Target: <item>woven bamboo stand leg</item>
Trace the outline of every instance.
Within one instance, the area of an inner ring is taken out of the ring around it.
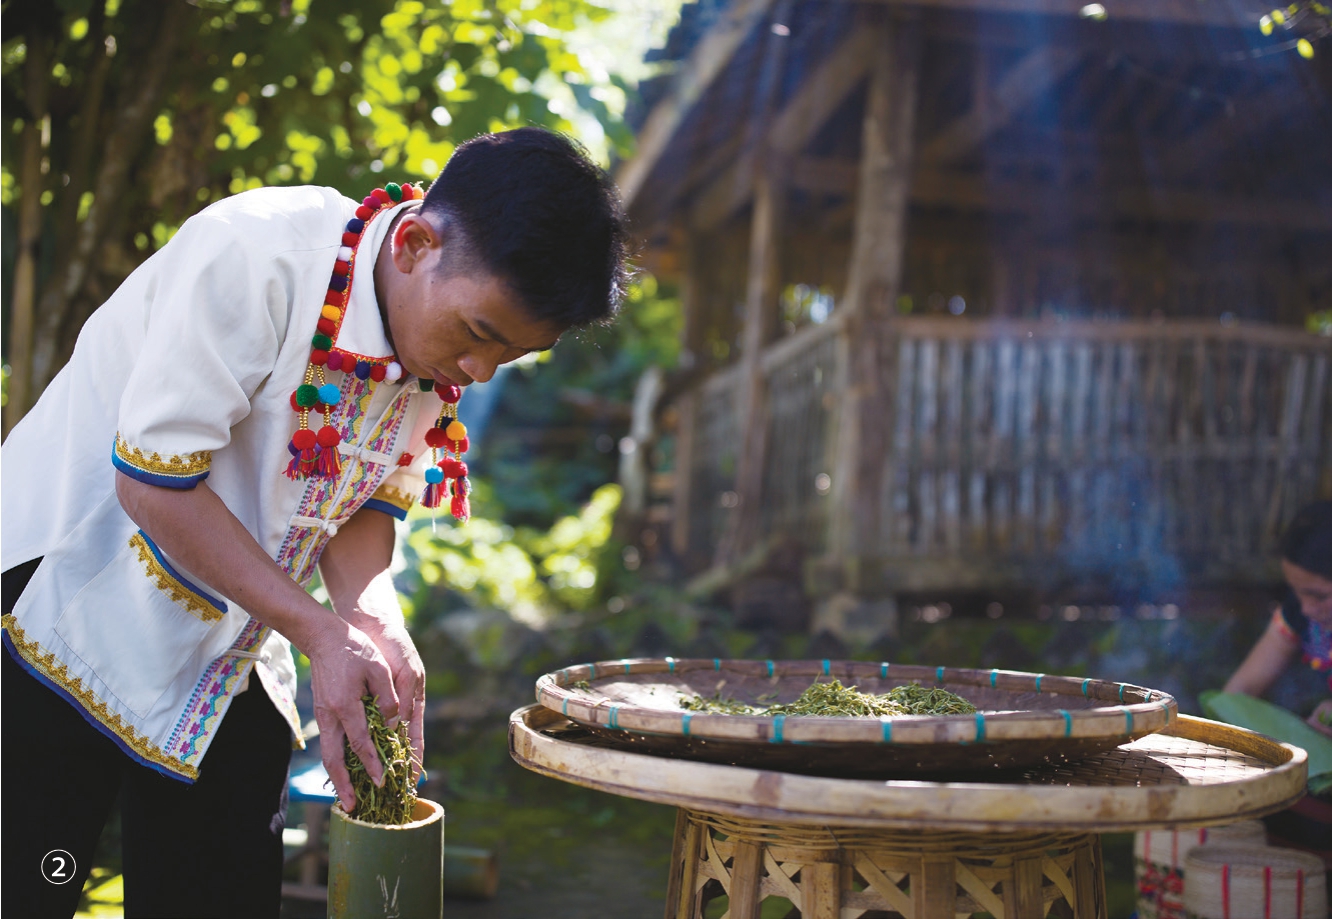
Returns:
[[[1059,833],[981,834],[765,824],[682,809],[678,815],[665,919],[702,919],[707,903],[723,895],[730,899],[726,919],[758,919],[764,899],[775,896],[789,900],[803,919],[855,919],[863,914],[900,916],[904,919],[952,919],[983,911],[999,919],[1045,919],[1048,915],[1076,919],[1107,919],[1099,839],[1096,835]]]

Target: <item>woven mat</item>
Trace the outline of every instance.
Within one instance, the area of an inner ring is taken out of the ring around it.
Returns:
[[[1158,734],[1145,737],[1107,753],[1094,755],[1073,763],[1039,768],[1022,773],[1021,782],[1048,785],[1121,787],[1175,785],[1199,786],[1231,782],[1269,772],[1273,767],[1254,757],[1219,746],[1179,737]]]

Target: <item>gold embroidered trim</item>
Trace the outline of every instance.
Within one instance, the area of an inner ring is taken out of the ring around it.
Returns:
[[[389,485],[380,485],[371,497],[376,500],[391,504],[404,510],[410,510],[415,502],[415,496],[407,492]]]
[[[28,640],[24,631],[13,615],[4,615],[0,622],[9,634],[14,645],[27,662],[50,680],[79,701],[86,711],[113,732],[137,754],[147,760],[193,780],[198,778],[198,770],[169,757],[147,737],[128,724],[85,686],[79,678],[70,674],[65,664],[59,661],[52,652],[43,653],[39,643]]]
[[[129,545],[137,550],[139,560],[145,566],[147,575],[155,580],[158,589],[169,595],[173,601],[205,623],[212,623],[223,619],[224,613],[176,578],[160,561],[141,532],[136,532],[129,540]]]
[[[187,476],[196,475],[209,471],[211,464],[211,451],[199,451],[182,456],[178,455],[171,455],[165,458],[155,452],[146,455],[140,449],[129,444],[117,433],[115,441],[115,453],[125,462],[139,469],[158,474]]]

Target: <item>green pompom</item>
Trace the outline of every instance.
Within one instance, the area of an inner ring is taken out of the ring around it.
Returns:
[[[394,202],[400,201],[402,197],[402,189],[400,185],[396,183],[389,183],[385,185],[385,191]]]
[[[328,351],[332,346],[332,339],[328,336],[321,334],[316,334],[312,339],[312,345],[314,349]]]
[[[296,388],[296,401],[299,406],[304,407],[313,407],[318,401],[318,388],[310,384],[302,384]]]

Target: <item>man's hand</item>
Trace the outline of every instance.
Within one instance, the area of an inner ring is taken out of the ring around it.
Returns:
[[[356,806],[356,800],[349,772],[345,764],[344,737],[364,765],[372,781],[378,786],[383,784],[384,767],[370,738],[362,697],[367,694],[375,696],[386,719],[396,717],[399,707],[390,669],[374,644],[365,634],[340,620],[309,648],[315,716],[320,730],[322,759],[343,809],[349,812]]]
[[[361,630],[368,636],[385,660],[390,671],[397,700],[397,717],[391,719],[385,711],[386,724],[395,728],[398,721],[406,722],[413,755],[413,778],[419,776],[424,754],[423,743],[425,707],[425,673],[423,664],[400,615],[381,618],[362,613],[352,617]]]
[[[397,702],[392,711],[380,704],[387,725],[394,728],[399,721],[406,721],[414,759],[413,772],[418,775],[424,755],[425,673],[421,659],[408,633],[389,569],[394,545],[393,519],[380,511],[363,509],[355,514],[328,543],[321,557],[320,571],[334,608],[348,624],[371,641],[389,668]]]
[[[1307,723],[1316,730],[1327,736],[1332,737],[1332,698],[1321,702],[1307,719]]]

